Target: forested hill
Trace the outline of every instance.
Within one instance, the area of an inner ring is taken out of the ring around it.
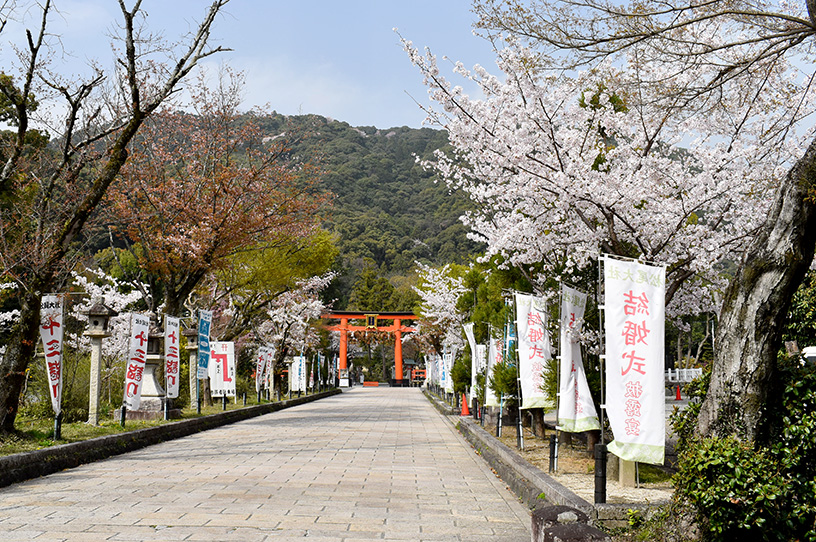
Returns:
[[[297,134],[300,138],[292,151],[311,161],[320,163],[325,168],[324,187],[336,196],[327,228],[338,233],[343,271],[354,273],[362,268],[364,259],[369,258],[375,262],[381,275],[390,277],[407,275],[416,260],[437,264],[466,261],[470,255],[479,251],[480,247],[466,238],[466,229],[457,218],[468,209],[469,202],[460,195],[450,195],[444,183],[434,184],[432,175],[415,162],[415,155],[429,158],[434,150],[447,145],[447,134],[443,131],[430,129],[353,127],[346,123],[314,115],[287,117],[271,114],[266,122],[269,136]]]

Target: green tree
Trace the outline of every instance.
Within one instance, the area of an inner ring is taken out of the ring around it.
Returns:
[[[373,260],[367,260],[358,278],[354,283],[349,302],[350,310],[384,312],[398,310],[396,304],[396,289],[387,279],[379,274],[376,265]]]

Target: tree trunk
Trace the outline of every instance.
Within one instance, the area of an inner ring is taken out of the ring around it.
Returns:
[[[14,327],[5,353],[0,360],[0,414],[0,433],[7,434],[14,431],[14,425],[19,406],[20,396],[26,379],[26,370],[35,357],[39,332],[41,299],[39,293],[25,293],[20,296],[20,319]]]
[[[771,392],[778,383],[777,353],[781,345],[781,335],[792,298],[813,261],[816,242],[816,141],[813,140],[802,158],[793,166],[777,191],[776,199],[768,216],[725,293],[720,319],[718,345],[713,366],[710,386],[699,416],[697,428],[700,435],[721,436],[732,435],[751,442],[761,433],[763,408]]]

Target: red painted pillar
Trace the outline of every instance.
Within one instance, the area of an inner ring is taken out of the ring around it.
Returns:
[[[348,335],[348,319],[342,317],[340,328],[340,350],[339,363],[338,370],[344,370],[348,368],[347,361]]]
[[[401,332],[401,319],[394,319],[395,331],[395,376],[396,380],[403,380],[403,364],[402,355]]]

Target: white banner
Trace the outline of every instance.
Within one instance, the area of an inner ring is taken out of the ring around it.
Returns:
[[[274,369],[276,352],[276,348],[269,348],[267,352],[266,358],[265,379],[265,389],[271,389],[274,383]]]
[[[453,393],[454,389],[454,384],[451,375],[451,371],[454,361],[454,355],[451,353],[447,353],[443,355],[444,378],[445,377],[444,387],[445,391],[449,393]]]
[[[256,389],[256,393],[259,393],[263,388],[266,364],[266,354],[268,349],[265,347],[261,347],[258,351],[256,358],[255,385]]]
[[[476,386],[476,376],[481,373],[486,373],[487,353],[487,345],[476,344],[475,361],[472,367],[472,397],[474,397],[476,392],[475,390]]]
[[[165,315],[165,332],[164,341],[166,398],[177,398],[179,394],[180,360],[180,322],[179,318]]]
[[[289,376],[290,391],[306,391],[306,375],[305,356],[295,356],[290,367]]]
[[[150,321],[146,315],[131,313],[131,328],[128,359],[126,364],[125,379],[125,385],[123,403],[127,410],[133,411],[138,410],[141,402],[141,396],[143,377],[145,366]]]
[[[493,377],[495,367],[503,363],[502,340],[490,337],[488,348],[488,354],[485,389],[485,406],[494,407],[499,407],[499,401],[494,392],[490,386],[490,382]]]
[[[64,325],[62,297],[55,295],[44,295],[41,300],[41,317],[40,334],[43,346],[46,372],[49,384],[49,392],[55,416],[61,412],[61,402],[63,382],[63,372],[62,368]]]
[[[604,257],[606,364],[606,407],[615,440],[609,444],[608,450],[622,459],[663,465],[665,440],[664,358],[665,284],[665,267],[656,267]]]
[[[210,379],[210,386],[212,397],[235,397],[236,393],[235,370],[235,363],[234,342],[227,342],[214,341],[210,343],[210,360],[208,370],[208,375]]]
[[[581,353],[581,347],[578,338],[582,325],[587,301],[587,295],[577,290],[562,285],[561,296],[560,325],[560,379],[558,421],[559,429],[568,432],[579,432],[600,429],[597,413],[587,383]]]
[[[519,372],[521,385],[522,409],[537,408],[553,408],[553,403],[546,398],[546,393],[542,389],[544,382],[544,370],[547,362],[552,358],[549,333],[547,329],[547,320],[546,305],[543,299],[529,295],[515,293],[517,317],[516,324],[518,332],[518,342]]]
[[[471,357],[471,382],[469,394],[469,400],[472,401],[476,394],[476,378],[478,371],[478,364],[479,366],[477,348],[473,329],[474,325],[473,323],[462,325],[470,347]]]

